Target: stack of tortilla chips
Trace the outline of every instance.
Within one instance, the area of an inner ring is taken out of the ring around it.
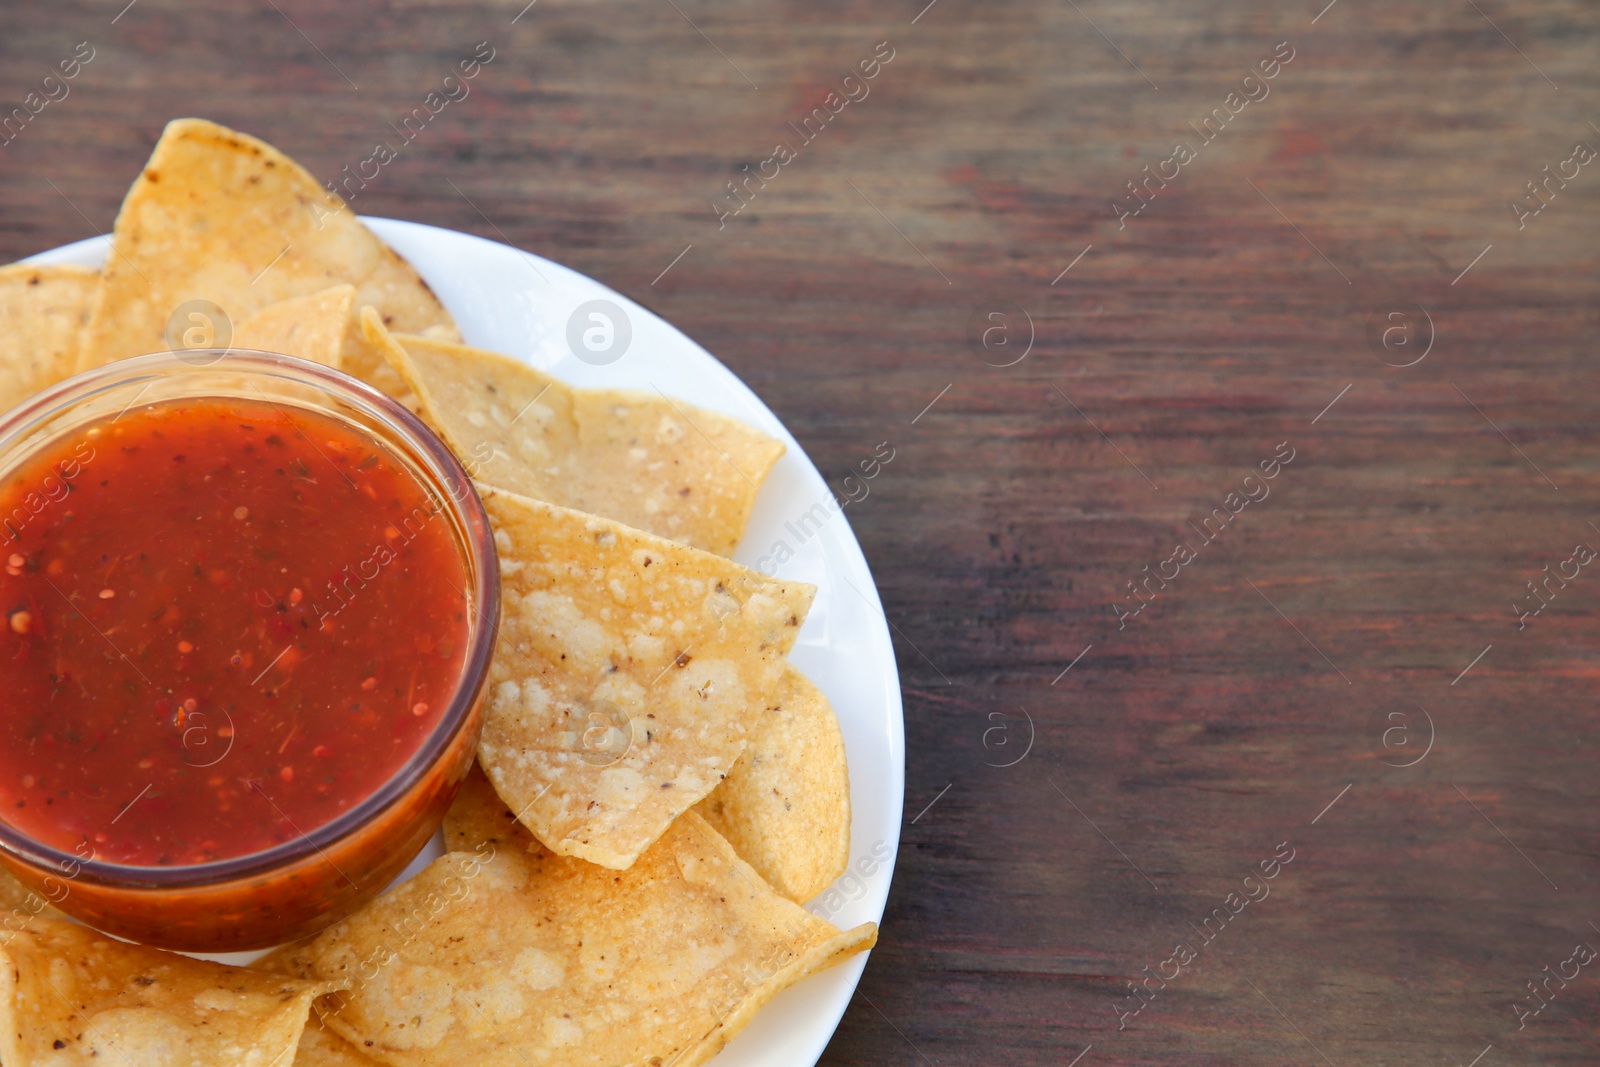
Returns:
[[[850,818],[843,741],[829,702],[786,658],[811,603],[813,587],[771,579],[730,561],[760,485],[784,446],[738,421],[656,394],[576,389],[508,357],[463,346],[451,318],[418,275],[300,166],[267,144],[202,120],[173,121],[123,203],[104,270],[20,264],[0,269],[0,410],[76,371],[168,347],[189,314],[211,344],[289,353],[347,371],[404,402],[437,431],[475,477],[495,531],[502,572],[503,615],[478,763],[446,821],[447,852],[421,873],[310,940],[279,949],[246,970],[101,938],[0,879],[0,901],[13,911],[0,940],[0,1062],[9,1067],[65,1063],[325,1065],[702,1064],[781,989],[874,943],[873,924],[842,932],[800,908],[846,869]]]

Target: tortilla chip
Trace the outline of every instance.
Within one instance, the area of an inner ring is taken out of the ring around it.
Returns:
[[[80,337],[99,278],[99,271],[75,266],[49,266],[20,263],[0,268],[0,410],[10,409],[36,392],[74,373]]]
[[[334,988],[332,983],[273,975],[211,963],[106,938],[76,924],[39,919],[30,929],[14,933],[0,947],[0,1061],[8,1067],[127,1064],[136,1067],[210,1067],[219,1064],[266,1066],[288,1062],[304,1028],[312,999]]]
[[[480,464],[476,477],[529,497],[596,514],[717,554],[730,555],[745,531],[758,488],[785,449],[783,444],[735,419],[692,406],[659,393],[573,388],[510,357],[422,337],[399,336],[386,352],[421,403],[423,415],[461,457]]]
[[[751,722],[748,746],[722,783],[695,808],[776,891],[799,904],[809,900],[843,874],[849,863],[850,807],[846,757],[838,721],[826,697],[797,669],[787,664],[782,683],[764,712]]]
[[[36,900],[41,899],[7,871],[0,867],[0,908],[7,912],[28,907],[31,898]]]
[[[236,325],[230,347],[279,353],[307,359],[336,369],[340,368],[340,357],[348,336],[355,333],[355,288],[347,283],[305,296],[292,298],[265,308]]]
[[[365,1055],[360,1049],[345,1040],[332,1030],[324,1027],[320,1019],[312,1018],[302,1033],[292,1067],[378,1067],[378,1062]]]
[[[268,144],[207,121],[183,118],[170,123],[122,205],[78,361],[79,370],[146,352],[167,350],[166,329],[170,317],[184,304],[199,299],[218,306],[232,325],[272,305],[348,282],[356,286],[358,303],[375,305],[394,329],[458,337],[448,315],[414,270],[359,222],[352,212],[299,165]]]
[[[29,924],[37,917],[60,919],[65,917],[43,895],[33,892],[7,871],[0,869],[0,942],[3,942],[6,932],[19,929]],[[56,883],[70,894],[70,887],[64,879],[55,879]]]
[[[502,620],[478,757],[495,788],[539,840],[558,855],[578,856],[609,868],[624,869],[678,817],[717,785],[745,747],[746,723],[776,692],[785,660],[816,590],[807,584],[778,582],[727,560],[589,515],[480,485],[499,551],[502,580]]]
[[[517,820],[516,815],[500,798],[480,765],[474,763],[442,825],[446,851],[471,851],[486,842],[498,849],[510,848],[517,851],[531,851],[539,847],[533,837]]]
[[[388,353],[398,346],[383,323],[382,315],[375,307],[362,307],[358,317],[358,324],[347,340],[344,356],[347,371],[393,398],[426,421],[420,400],[396,368]]]
[[[314,1009],[300,1036],[293,1064],[297,1067],[373,1067],[378,1063],[326,1027]],[[313,938],[306,938],[283,945],[248,965],[249,969],[299,978],[294,961],[294,954],[310,944]],[[274,1063],[268,1067],[280,1067]]]
[[[619,874],[539,849],[533,854],[506,848],[447,853],[414,878],[328,930],[293,954],[298,975],[347,982],[351,991],[329,998],[323,1021],[375,1059],[395,1067],[471,1064],[486,1067],[557,1063],[571,1067],[651,1063],[693,1067],[706,1061],[778,991],[823,967],[872,946],[877,932],[871,923],[843,933],[776,895],[701,818],[689,812],[629,870]]]

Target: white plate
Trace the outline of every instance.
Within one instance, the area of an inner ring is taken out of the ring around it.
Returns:
[[[882,919],[898,844],[904,789],[904,732],[900,690],[891,640],[872,577],[843,512],[827,506],[834,496],[802,449],[774,415],[734,374],[677,329],[625,297],[557,263],[470,235],[402,221],[368,218],[365,222],[418,270],[456,320],[468,344],[514,356],[577,385],[653,390],[743,419],[784,442],[788,449],[763,486],[736,560],[788,578],[814,583],[819,591],[790,658],[827,694],[841,723],[849,768],[853,814],[850,872],[807,907],[842,928]],[[853,994],[867,958],[862,954],[782,993],[713,1061],[719,1067],[809,1067],[819,1058]],[[568,343],[568,324],[581,305],[594,300],[610,301],[631,330],[629,345],[615,361],[599,366],[581,336],[589,328],[591,347],[606,347],[605,321],[579,317],[578,346],[589,359],[580,359]],[[108,241],[96,237],[31,257],[31,262],[101,265]],[[785,543],[793,555],[774,567],[769,558]],[[401,877],[410,877],[424,864],[419,861]],[[435,844],[419,860],[437,855]]]

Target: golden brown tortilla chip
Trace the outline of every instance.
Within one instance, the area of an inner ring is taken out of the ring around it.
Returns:
[[[502,618],[498,649],[491,671],[479,760],[495,787],[539,840],[553,851],[623,870],[678,816],[716,787],[745,746],[747,723],[776,691],[785,660],[815,591],[808,585],[775,581],[723,558],[592,516],[484,486],[480,490],[495,532],[502,575]]]
[[[343,360],[347,371],[401,403],[419,417],[424,417],[420,400],[395,367],[388,353],[397,343],[384,325],[381,313],[375,307],[367,306],[360,309],[357,327],[347,339]]]
[[[293,1063],[293,1067],[378,1067],[378,1061],[372,1059],[332,1030],[323,1027],[320,1018],[312,1017],[303,1031]]]
[[[21,908],[26,910],[30,902],[29,898],[42,899],[24,886],[7,871],[0,869],[0,910],[8,912]]]
[[[24,928],[37,918],[60,919],[64,917],[45,896],[32,891],[7,871],[0,869],[0,944],[9,932]],[[49,891],[55,894],[57,900],[64,899],[64,895],[70,893],[69,879],[59,878],[49,879],[53,883]]]
[[[338,369],[347,338],[357,332],[354,301],[357,293],[353,285],[342,284],[305,296],[291,298],[258,311],[237,325],[233,332],[231,347],[258,350],[296,356]]]
[[[71,1064],[128,1065],[138,1067],[212,1067],[221,1063],[266,1067],[289,1062],[302,1031],[312,999],[333,988],[333,984],[230,967],[112,940],[73,923],[38,920],[30,929],[12,934],[0,944],[0,1061],[8,1067],[66,1067]]]
[[[219,308],[231,327],[268,306],[346,282],[355,285],[359,304],[376,306],[393,329],[458,337],[450,318],[417,273],[359,222],[354,214],[298,164],[268,144],[207,121],[183,118],[170,123],[122,205],[78,361],[79,370],[146,352],[167,350],[166,328],[175,311],[192,301],[207,301]]]
[[[507,848],[448,853],[417,876],[293,952],[296,974],[347,983],[351,991],[328,998],[323,1021],[375,1059],[394,1067],[562,1065],[570,1067],[652,1063],[691,1067],[707,1060],[778,991],[827,965],[872,946],[876,932],[872,923],[842,933],[775,894],[701,818],[689,812],[624,873],[538,850],[534,854]]]
[[[844,873],[849,861],[850,823],[849,785],[844,747],[838,721],[826,697],[797,669],[787,664],[782,683],[765,710],[751,721],[748,745],[723,782],[695,808],[776,891],[800,904],[810,899]]]
[[[78,266],[14,264],[0,269],[0,411],[8,410],[36,392],[74,373],[80,338],[100,272]]]
[[[468,852],[486,842],[498,849],[510,848],[516,851],[529,851],[539,847],[533,837],[517,820],[516,815],[498,795],[479,764],[474,763],[442,825],[446,851]]]
[[[421,403],[423,415],[462,458],[473,457],[479,478],[529,497],[596,514],[717,554],[731,554],[745,530],[758,488],[784,450],[784,444],[735,419],[698,408],[659,393],[573,388],[510,357],[426,338],[402,335],[386,352]]]

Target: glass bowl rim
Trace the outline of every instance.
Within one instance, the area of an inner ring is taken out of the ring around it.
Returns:
[[[500,596],[498,555],[488,517],[468,472],[447,445],[411,411],[385,393],[344,372],[303,358],[259,350],[231,347],[157,352],[119,360],[76,374],[37,393],[0,417],[0,455],[61,411],[119,387],[195,372],[199,384],[207,373],[223,370],[274,377],[309,386],[363,409],[430,463],[417,464],[430,479],[423,489],[437,497],[457,523],[463,560],[475,571],[470,643],[449,703],[432,732],[383,783],[337,817],[272,848],[199,864],[164,866],[137,866],[84,858],[39,842],[0,819],[0,850],[37,872],[70,882],[82,879],[110,889],[197,889],[222,885],[292,867],[319,855],[331,865],[326,849],[372,822],[406,796],[447,754],[468,720],[486,682],[499,628]],[[223,394],[199,387],[171,399],[199,399]],[[270,402],[311,411],[306,405],[274,398]],[[387,439],[383,447],[398,451]],[[465,490],[458,497],[453,484]]]

